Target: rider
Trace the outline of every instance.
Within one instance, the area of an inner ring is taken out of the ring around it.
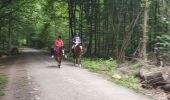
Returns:
[[[73,50],[74,49],[76,45],[81,45],[81,39],[79,35],[79,33],[76,33],[74,37],[72,43],[73,41],[72,52]],[[82,46],[79,47],[82,49]]]
[[[64,56],[64,48],[63,50],[64,43],[62,39],[61,40],[61,36],[58,36],[58,38],[55,42],[55,46],[54,49],[56,52],[57,48],[55,47],[61,47],[62,49],[62,53]]]

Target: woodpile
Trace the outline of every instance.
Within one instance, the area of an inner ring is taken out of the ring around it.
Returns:
[[[166,67],[168,68],[164,67],[156,67],[158,68],[143,69],[140,70],[139,74],[141,79],[141,83],[143,88],[155,88],[160,87],[167,92],[170,92],[170,68]]]

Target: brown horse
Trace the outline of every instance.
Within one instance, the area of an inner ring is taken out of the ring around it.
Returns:
[[[58,63],[58,66],[60,69],[62,57],[63,52],[62,54],[62,47],[55,47],[54,51],[54,55],[55,59]]]
[[[79,64],[80,68],[81,66],[81,59],[83,51],[81,45],[75,45],[75,46],[72,51],[74,60],[74,65]]]

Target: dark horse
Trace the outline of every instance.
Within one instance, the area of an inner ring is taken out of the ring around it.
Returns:
[[[83,51],[81,45],[75,45],[75,46],[72,51],[74,60],[74,65],[79,64],[80,68],[81,66],[81,59]]]
[[[55,59],[58,63],[58,66],[60,69],[62,57],[63,52],[62,54],[62,47],[55,47],[54,51],[54,55]]]

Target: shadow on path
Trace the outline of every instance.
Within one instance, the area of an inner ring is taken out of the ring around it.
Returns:
[[[46,66],[46,68],[60,68],[56,65],[51,65],[53,66]]]

